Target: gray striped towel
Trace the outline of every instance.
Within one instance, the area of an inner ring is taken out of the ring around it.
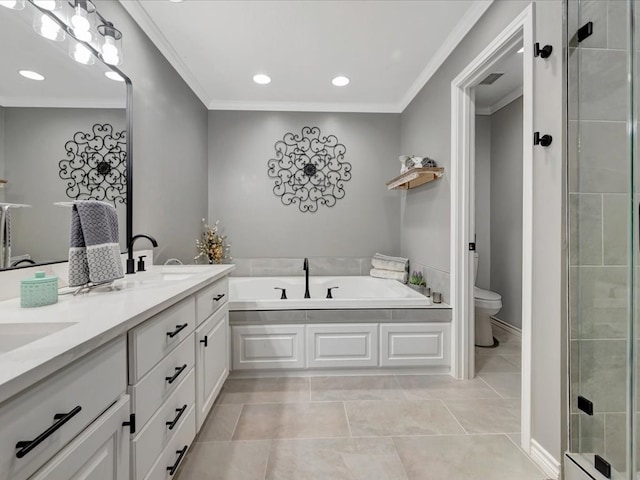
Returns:
[[[119,245],[118,219],[116,209],[111,205],[103,202],[92,200],[76,201],[72,207],[69,258],[69,286],[82,286],[91,282],[96,284],[109,282],[124,277]]]

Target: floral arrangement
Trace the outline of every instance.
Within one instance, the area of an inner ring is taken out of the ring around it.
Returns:
[[[221,264],[225,260],[230,259],[228,252],[230,244],[226,243],[226,236],[218,234],[219,226],[219,221],[216,221],[213,227],[206,224],[203,218],[203,231],[201,240],[196,240],[196,246],[199,253],[193,260],[198,260],[201,256],[206,256],[209,264]]]

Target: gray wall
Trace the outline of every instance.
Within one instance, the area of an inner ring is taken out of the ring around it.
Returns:
[[[5,147],[4,118],[4,107],[0,106],[0,178],[6,180],[5,169]],[[2,187],[0,187],[0,202],[4,202],[5,194],[5,189]]]
[[[209,204],[209,222],[220,221],[231,243],[231,255],[237,257],[370,256],[377,251],[394,255],[400,254],[399,192],[386,190],[385,182],[399,174],[399,114],[368,114],[212,111],[209,115],[209,186],[211,194]],[[300,133],[303,126],[318,126],[322,135],[335,135],[346,148],[345,160],[352,164],[352,179],[345,183],[345,197],[330,208],[320,206],[315,213],[301,213],[296,205],[285,206],[273,192],[274,180],[267,175],[267,161],[275,156],[274,144],[288,132]]]
[[[523,223],[522,210],[523,134],[523,103],[522,96],[491,115],[491,222],[491,272],[490,289],[501,294],[503,307],[496,317],[520,329],[522,325],[522,229]]]
[[[491,116],[476,115],[475,172],[475,221],[476,247],[479,257],[477,276],[475,285],[488,291],[491,287],[491,222],[492,217],[491,200],[491,147]]]
[[[564,116],[562,54],[558,53],[545,61],[535,60],[534,69],[534,123],[554,137],[551,147],[535,149],[533,163],[534,188],[533,251],[535,268],[533,274],[533,292],[532,439],[559,461],[566,442],[564,415],[565,411],[566,371],[565,350],[566,330],[565,287],[563,280],[565,250],[563,219],[564,205],[563,196],[565,180],[562,144],[564,140],[563,122]],[[427,154],[445,168],[445,178],[409,192],[403,198],[401,235],[402,253],[413,261],[446,274],[450,273],[450,185],[447,174],[450,170],[451,118],[451,82],[530,2],[497,0],[492,5],[401,115],[401,152]],[[535,38],[556,46],[563,45],[562,4],[560,0],[535,3]]]
[[[195,254],[195,240],[200,234],[200,221],[207,213],[207,109],[119,3],[114,1],[98,0],[96,4],[100,13],[113,22],[123,34],[124,63],[121,68],[133,81],[133,111],[134,133],[133,139],[134,167],[134,234],[144,232],[155,236],[160,246],[155,250],[155,263],[161,263],[169,257],[176,257],[186,262],[191,262]],[[135,248],[146,248],[150,245],[140,242]]]
[[[73,139],[76,132],[92,133],[92,126],[97,123],[113,125],[116,132],[125,129],[125,111],[120,109],[24,108],[4,108],[5,150],[5,173],[9,181],[5,189],[6,202],[28,204],[31,208],[15,209],[12,213],[12,256],[28,254],[38,262],[64,260],[68,259],[70,217],[71,209],[53,205],[53,202],[72,201],[66,194],[67,182],[59,177],[59,162],[67,157],[65,149],[66,142]],[[126,209],[124,205],[117,205],[122,251],[126,240]]]

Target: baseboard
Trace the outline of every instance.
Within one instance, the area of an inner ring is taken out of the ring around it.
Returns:
[[[542,471],[552,479],[556,480],[559,479],[560,473],[560,463],[548,452],[535,440],[531,438],[531,448],[530,455],[533,460]]]
[[[494,316],[491,317],[493,327],[494,326],[500,328],[510,334],[516,336],[520,338],[522,337],[522,331],[516,327]]]

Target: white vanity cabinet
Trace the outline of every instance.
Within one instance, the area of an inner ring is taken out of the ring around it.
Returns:
[[[63,447],[74,448],[69,443],[80,434],[91,437],[92,444],[81,451],[88,456],[83,458],[79,453],[73,457],[86,461],[94,454],[99,456],[107,452],[116,463],[128,464],[128,455],[122,455],[123,422],[129,419],[128,398],[125,394],[126,386],[126,341],[121,337],[103,346],[0,405],[0,480],[26,480],[44,466],[43,473],[38,473],[37,479],[74,478],[60,474],[80,466],[58,457],[48,463]],[[129,478],[114,472],[118,480]],[[109,408],[120,400],[115,411]],[[113,478],[86,476],[80,478]],[[110,447],[104,445],[108,442],[112,443]],[[105,423],[109,425],[99,429]]]

